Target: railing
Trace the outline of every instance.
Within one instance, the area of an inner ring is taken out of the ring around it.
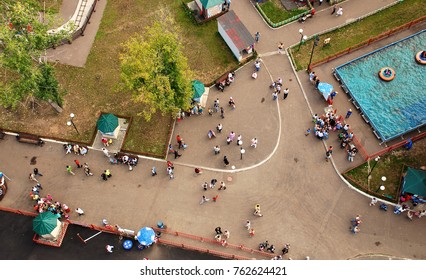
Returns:
[[[233,254],[226,253],[214,250],[197,247],[196,246],[186,245],[182,243],[178,243],[167,240],[161,239],[161,238],[156,242],[159,244],[163,244],[180,248],[199,252],[204,253],[215,255],[220,257],[228,259],[243,260],[252,260],[252,258],[245,257]]]
[[[311,71],[315,67],[323,64],[333,60],[369,45],[374,42],[381,40],[390,36],[396,33],[410,28],[415,25],[420,23],[426,20],[426,15],[405,24],[382,33],[374,37],[359,43],[353,46],[341,51],[327,57],[318,61],[314,62],[310,65],[310,69],[307,70]],[[349,23],[350,24],[353,22]]]
[[[390,146],[377,152],[370,155],[368,155],[367,160],[373,158],[375,158],[382,155],[390,152],[396,149],[403,147],[407,142],[406,140],[400,142]],[[426,136],[426,131],[415,136],[410,138],[413,142],[414,144],[414,142],[423,138]]]
[[[256,1],[255,6],[256,8],[269,25],[274,28],[277,28],[294,21],[310,13],[311,13],[312,9],[313,9],[309,1],[308,1],[310,8],[310,9],[305,12],[299,14],[280,22],[276,23],[272,22],[269,18],[265,13],[258,3]]]
[[[197,251],[214,255],[229,259],[246,260],[250,260],[254,259],[242,256],[199,247],[171,241],[159,238],[156,243],[168,245],[185,249]],[[100,226],[92,224],[88,224],[71,220],[68,220],[64,223],[69,224],[84,227],[94,230],[105,232],[112,234],[119,235],[129,238],[134,238],[134,234],[130,234],[127,230],[118,230],[118,228],[110,225],[104,226]],[[221,242],[211,239],[175,231],[153,227],[154,230],[164,233],[187,238],[200,241],[201,242],[206,242],[223,246]],[[271,259],[276,255],[265,252],[246,247],[243,245],[238,245],[227,243],[224,247],[240,250],[251,253],[255,253]],[[0,206],[0,211],[4,211],[22,215],[35,217],[39,214]],[[45,244],[47,245],[59,247],[60,245]],[[37,242],[44,244],[41,240]]]
[[[221,242],[219,242],[214,239],[206,238],[189,234],[180,232],[172,231],[165,229],[158,228],[154,228],[155,231],[158,231],[163,233],[182,237],[187,238],[194,240],[199,240],[197,241],[215,244],[222,246]],[[240,250],[251,253],[255,253],[261,255],[265,257],[271,258],[275,257],[275,255],[262,251],[251,248],[246,247],[243,245],[238,245],[227,243],[225,247],[231,248],[233,249]]]
[[[70,34],[71,40],[68,39],[70,38],[65,38],[59,43],[62,44],[68,43],[70,44],[74,40],[80,36],[84,36],[84,32],[87,26],[90,22],[90,19],[93,13],[94,12],[95,12],[96,5],[99,0],[95,0],[90,8],[88,13],[81,28],[80,28],[76,30]],[[76,21],[76,26],[80,26],[79,25],[80,24],[82,15],[78,14],[78,25],[77,22]],[[83,11],[86,6],[85,3],[87,3],[87,1],[85,1],[83,6]],[[53,48],[56,48],[57,45],[54,45]]]

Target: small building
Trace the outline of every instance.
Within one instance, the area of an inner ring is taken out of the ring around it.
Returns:
[[[218,18],[218,31],[229,47],[238,61],[242,61],[244,59],[253,55],[254,47],[255,40],[251,34],[235,13],[232,10]]]
[[[206,19],[208,19],[217,15],[221,13],[225,10],[224,4],[224,0],[195,0],[195,2],[199,10],[201,15]]]

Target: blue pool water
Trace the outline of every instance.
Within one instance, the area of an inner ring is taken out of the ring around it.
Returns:
[[[426,30],[423,31],[374,51],[340,66],[335,69],[342,82],[348,89],[352,98],[358,103],[363,114],[367,117],[374,129],[383,141],[388,141],[405,133],[420,127],[426,124],[426,65],[417,64],[414,58],[417,52],[426,50]],[[396,73],[395,79],[389,82],[382,81],[378,76],[378,72],[383,67],[392,67]]]

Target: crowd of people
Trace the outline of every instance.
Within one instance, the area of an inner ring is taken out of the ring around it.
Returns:
[[[66,154],[70,154],[74,153],[76,155],[81,155],[85,156],[88,152],[88,147],[82,145],[67,143],[69,144],[64,144],[63,146],[66,152]]]
[[[49,211],[53,213],[58,219],[62,218],[67,219],[69,218],[70,208],[64,203],[58,201],[54,201],[52,196],[48,193],[44,198],[41,194],[41,190],[44,190],[38,179],[44,175],[42,175],[37,168],[34,168],[32,173],[30,173],[29,177],[29,181],[37,183],[31,189],[30,193],[30,197],[35,203],[33,207],[34,211],[41,213]]]
[[[350,125],[346,123],[344,117],[336,114],[336,110],[328,110],[327,113],[321,115],[315,114],[311,117],[314,124],[313,131],[316,138],[320,140],[328,140],[331,132],[338,132],[338,139],[340,143],[340,149],[346,149],[348,155],[347,159],[352,162],[358,151],[356,147],[353,143],[354,134],[350,128]],[[309,127],[305,133],[305,137],[309,135],[311,130]]]

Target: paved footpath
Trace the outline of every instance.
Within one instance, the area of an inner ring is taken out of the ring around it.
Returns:
[[[179,132],[189,145],[183,156],[175,161],[175,179],[169,180],[165,172],[165,163],[144,158],[132,172],[122,166],[110,165],[101,152],[92,151],[80,162],[87,161],[91,165],[96,176],[87,178],[80,169],[74,177],[66,173],[65,165],[72,164],[76,156],[66,155],[61,145],[49,143],[42,148],[18,143],[10,136],[0,143],[0,150],[4,158],[12,160],[0,162],[0,169],[13,179],[8,193],[0,205],[30,211],[33,203],[27,196],[32,185],[27,178],[33,167],[30,163],[31,157],[37,157],[37,166],[44,175],[40,180],[44,187],[43,194],[51,193],[55,199],[66,203],[72,208],[81,207],[87,213],[79,218],[74,212],[70,219],[100,225],[103,218],[122,227],[135,230],[147,225],[155,225],[158,220],[163,220],[169,229],[210,238],[214,237],[214,228],[219,226],[231,232],[230,242],[256,248],[259,243],[267,240],[281,250],[281,246],[287,242],[291,244],[290,256],[294,259],[303,259],[309,255],[311,259],[346,259],[365,254],[381,254],[413,259],[426,259],[426,242],[423,236],[424,220],[409,221],[405,215],[396,216],[390,211],[384,212],[375,207],[368,207],[369,199],[350,188],[343,182],[331,164],[324,161],[324,143],[304,137],[304,131],[310,124],[311,114],[286,55],[263,56],[263,64],[257,80],[251,80],[250,76],[254,66],[250,64],[237,71],[236,82],[222,93],[212,90],[207,104],[212,104],[214,98],[219,97],[221,104],[226,106],[225,120],[216,115],[191,116],[176,125],[174,138]],[[234,1],[232,7],[253,34],[260,29],[262,40],[259,45],[260,53],[267,53],[275,50],[278,39],[267,40],[268,36],[282,38],[287,46],[298,41],[298,33],[291,35],[290,28],[300,28],[294,24],[275,30],[270,30],[265,24],[248,1]],[[304,28],[310,34],[386,5],[390,1],[374,1],[358,0],[342,3],[346,13],[340,18],[332,18],[333,24],[319,13],[315,23],[305,23]],[[207,138],[207,129],[213,129],[219,121],[224,123],[224,133],[234,129],[237,134],[241,132],[246,150],[242,161],[239,157],[239,150],[235,143],[228,146],[224,143],[224,135],[211,140]],[[269,88],[271,78],[284,78],[284,86],[291,88],[288,99],[273,102]],[[201,184],[214,178],[220,181],[232,178],[224,192],[213,188],[203,192]],[[215,143],[220,143],[224,149],[220,156],[226,153],[237,169],[224,168],[220,157],[213,155],[212,148]],[[349,232],[349,220],[359,213],[363,219],[360,234],[354,235]],[[257,234],[250,239],[243,226],[248,218]],[[113,177],[105,183],[98,176],[106,168],[111,168]],[[209,197],[219,194],[219,201],[198,204],[203,193]],[[230,95],[236,100],[237,108],[233,112],[225,105]],[[256,217],[252,214],[255,203],[260,203],[264,217]],[[195,176],[192,166],[201,165],[207,168],[202,175]],[[259,146],[255,149],[248,147],[249,139],[255,136],[259,138]],[[159,174],[155,177],[150,176],[150,168],[155,165]]]

